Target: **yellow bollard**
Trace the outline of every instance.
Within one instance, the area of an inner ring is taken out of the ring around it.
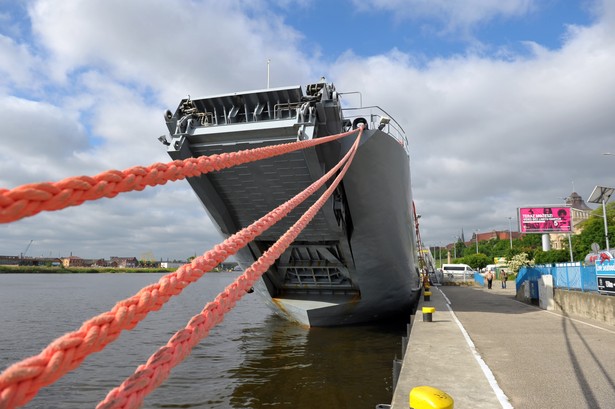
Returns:
[[[431,292],[429,291],[425,291],[424,294],[424,301],[430,301]]]
[[[422,311],[423,319],[424,322],[432,322],[432,315],[435,311],[435,307],[422,307]]]
[[[409,405],[411,409],[454,409],[454,401],[450,395],[440,390],[430,386],[420,386],[412,389],[409,396]]]

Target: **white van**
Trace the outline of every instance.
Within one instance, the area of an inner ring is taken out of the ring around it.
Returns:
[[[446,276],[450,274],[454,276],[459,276],[472,277],[475,272],[469,265],[465,264],[443,264],[442,269],[444,275]]]

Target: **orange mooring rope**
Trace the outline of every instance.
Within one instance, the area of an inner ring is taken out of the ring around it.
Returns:
[[[180,293],[184,288],[243,247],[252,240],[280,220],[308,197],[319,189],[347,161],[351,152],[349,152],[335,167],[305,190],[252,224],[231,236],[223,242],[174,272],[164,276],[156,283],[144,288],[133,296],[117,303],[112,310],[97,316],[85,322],[79,330],[64,335],[53,342],[39,354],[12,365],[0,374],[0,409],[12,408],[26,404],[35,396],[41,388],[54,382],[73,369],[79,366],[87,356],[102,349],[117,338],[123,330],[133,328],[151,312],[160,309],[172,296]],[[353,132],[328,137],[330,141],[354,133]],[[353,144],[353,155],[356,148]]]
[[[118,387],[109,392],[106,398],[97,405],[97,409],[126,409],[139,408],[144,398],[168,378],[172,369],[184,360],[201,340],[206,337],[211,329],[223,320],[225,314],[232,309],[261,276],[282,254],[314,217],[339,184],[352,161],[360,140],[360,134],[350,150],[340,163],[345,162],[344,167],[322,196],[308,209],[294,225],[290,228],[256,261],[239,277],[202,310],[199,314],[193,317],[184,328],[174,334],[167,344],[151,356],[145,364],[138,367],[134,374],[128,378]]]
[[[67,207],[79,205],[86,201],[96,200],[104,197],[111,198],[120,193],[143,189],[148,186],[162,185],[169,181],[175,181],[235,166],[284,154],[335,140],[357,132],[353,131],[326,137],[228,153],[174,161],[166,163],[155,163],[147,167],[134,167],[122,171],[112,170],[104,172],[93,177],[85,176],[72,177],[53,183],[26,184],[10,190],[0,188],[0,223],[12,222],[45,211],[61,210]]]

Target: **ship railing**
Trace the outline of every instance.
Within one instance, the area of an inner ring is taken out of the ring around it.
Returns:
[[[289,102],[285,103],[279,103],[275,104],[274,109],[274,119],[289,119],[298,116],[299,107],[303,104],[300,102]]]
[[[408,153],[409,151],[408,140],[402,126],[389,114],[383,109],[378,106],[367,106],[369,107],[349,108],[342,108],[344,118],[349,120],[352,124],[356,118],[363,118],[367,121],[368,129],[380,129],[399,142]]]

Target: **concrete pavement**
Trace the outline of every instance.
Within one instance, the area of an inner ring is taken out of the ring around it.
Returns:
[[[412,327],[404,360],[392,403],[392,409],[408,408],[408,394],[413,387],[423,385],[435,386],[455,398],[455,409],[510,408],[524,409],[565,408],[615,408],[615,327],[596,322],[546,311],[515,300],[515,282],[508,282],[508,289],[502,289],[498,280],[490,291],[485,288],[459,286],[432,287],[431,302],[421,301]],[[422,322],[422,306],[435,306],[434,322]]]

